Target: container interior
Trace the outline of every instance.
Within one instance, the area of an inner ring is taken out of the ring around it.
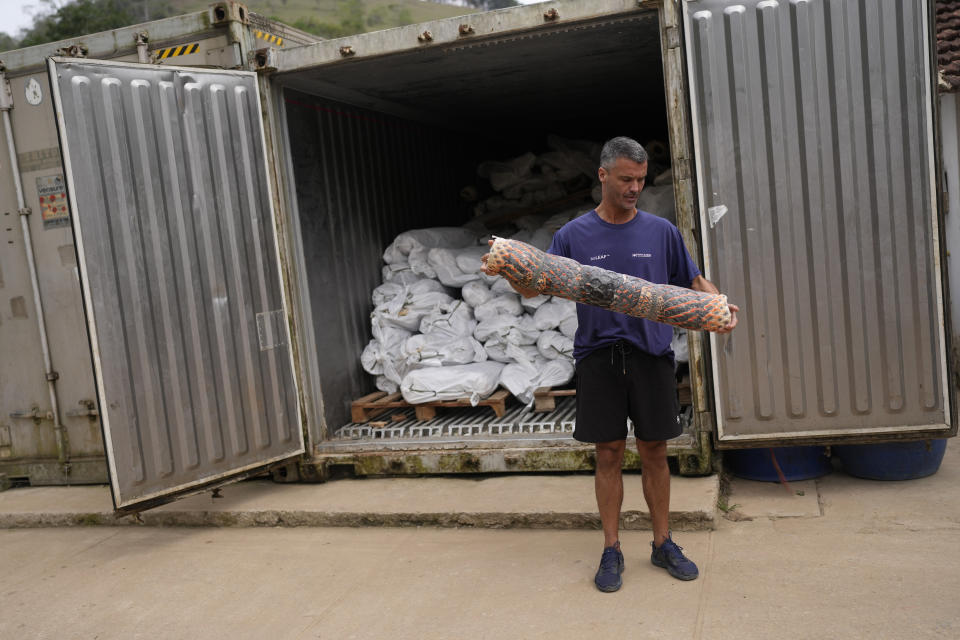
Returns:
[[[350,401],[375,390],[374,379],[361,369],[360,354],[370,339],[371,290],[381,283],[382,252],[398,233],[414,228],[462,225],[472,218],[472,204],[460,199],[460,190],[469,184],[490,191],[476,172],[479,163],[545,151],[548,134],[599,142],[623,134],[644,143],[654,140],[669,144],[658,16],[657,11],[641,11],[618,17],[552,27],[368,58],[347,60],[281,76],[304,255],[327,429],[336,429],[350,421]]]

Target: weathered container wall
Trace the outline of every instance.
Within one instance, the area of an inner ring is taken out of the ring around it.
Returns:
[[[69,466],[57,465],[57,453],[36,315],[4,130],[0,129],[0,243],[0,354],[0,473],[36,484],[71,482],[105,482],[107,478],[100,421],[96,414],[96,397],[88,336],[84,319],[73,234],[64,196],[64,178],[45,59],[70,46],[92,58],[136,62],[138,58],[137,35],[146,34],[146,54],[153,64],[231,68],[242,63],[245,46],[277,47],[278,43],[256,38],[255,31],[281,35],[289,47],[317,40],[312,36],[251,14],[240,20],[240,5],[223,3],[201,12],[29,48],[0,53],[11,88],[13,108],[10,112],[27,207],[32,211],[29,219],[53,368],[60,375],[56,382],[61,415],[69,439]],[[28,87],[35,104],[26,100]]]
[[[956,292],[960,282],[960,94],[951,93],[940,96],[940,124],[942,151],[942,181],[941,185],[945,192],[944,204],[945,209],[944,228],[947,251],[947,263],[952,292]],[[959,370],[960,358],[960,294],[950,296],[953,343],[952,357],[955,371]]]
[[[932,128],[927,2],[891,0],[865,3],[822,0],[737,2],[708,0],[686,3],[691,82],[693,86],[704,248],[709,275],[743,308],[741,327],[731,336],[714,337],[720,441],[746,441],[766,438],[895,433],[942,429],[951,423],[946,388],[938,215],[932,184],[935,139]]]
[[[473,180],[475,165],[465,161],[453,133],[287,89],[284,98],[290,140],[306,268],[309,278],[312,319],[324,398],[325,422],[336,427],[349,422],[349,402],[372,390],[372,379],[360,367],[359,355],[370,339],[371,290],[382,282],[382,252],[397,234],[410,229],[432,226],[458,226],[467,220],[468,206],[457,198],[461,187]]]
[[[120,506],[221,476],[227,472],[296,454],[302,447],[282,288],[280,283],[257,82],[255,74],[55,59],[51,62],[58,101],[58,114],[84,294],[116,503]]]

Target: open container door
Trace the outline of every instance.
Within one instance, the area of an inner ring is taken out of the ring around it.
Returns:
[[[280,272],[256,75],[248,72],[214,71],[87,60],[51,58],[49,68],[60,138],[114,503],[118,511],[139,510],[212,485],[245,476],[304,451]]]
[[[937,202],[929,3],[924,0],[845,1],[841,0],[683,0],[705,273],[742,308],[740,327],[728,336],[711,336],[718,443],[722,447],[954,436],[945,331],[944,282]]]

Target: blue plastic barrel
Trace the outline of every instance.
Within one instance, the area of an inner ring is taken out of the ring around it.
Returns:
[[[833,468],[825,453],[825,448],[821,446],[798,446],[794,447],[775,447],[771,449],[777,462],[787,481],[798,481],[820,477],[830,472]],[[724,465],[730,472],[739,477],[752,480],[775,482],[780,480],[773,463],[770,448],[724,450]]]
[[[905,480],[921,478],[934,474],[940,467],[946,447],[946,438],[920,441],[835,446],[832,450],[842,463],[844,471],[856,477],[877,480]]]

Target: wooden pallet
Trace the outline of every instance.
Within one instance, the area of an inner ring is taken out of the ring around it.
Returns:
[[[554,389],[550,387],[540,387],[534,391],[534,412],[550,412],[555,410],[557,398],[561,397],[576,396],[576,389]]]
[[[390,409],[402,408],[407,409],[413,408],[416,419],[420,421],[433,419],[436,415],[438,408],[462,408],[471,406],[470,400],[466,398],[450,401],[440,401],[417,404],[410,404],[403,400],[399,392],[388,394],[382,391],[377,391],[354,401],[351,406],[351,420],[355,423],[366,423]],[[506,411],[506,401],[510,395],[506,389],[499,389],[486,399],[480,400],[477,406],[491,407],[497,417],[502,417]],[[395,421],[406,419],[409,414],[393,414],[390,420]],[[387,426],[387,421],[370,422],[374,426]]]
[[[552,412],[556,407],[557,398],[563,397],[576,396],[576,389],[554,389],[550,387],[542,387],[535,390],[534,395],[534,412]],[[688,374],[677,384],[680,406],[692,404],[692,396],[691,387]]]

